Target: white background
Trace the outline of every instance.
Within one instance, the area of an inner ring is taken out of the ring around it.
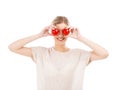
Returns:
[[[30,58],[26,57],[13,53],[8,50],[8,45],[14,41],[21,38],[31,35],[39,33],[45,26],[49,25],[56,15],[63,15],[67,17],[68,17],[72,26],[77,26],[80,30],[81,34],[87,38],[97,43],[107,49],[109,53],[109,57],[106,59],[93,62],[86,68],[84,80],[84,90],[120,90],[120,55],[119,50],[120,50],[119,46],[120,46],[119,40],[120,36],[119,34],[120,28],[120,5],[119,0],[58,0],[5,0],[1,0],[0,3],[0,90],[36,90],[36,69],[35,64]],[[36,46],[40,45],[45,46],[51,46],[55,43],[53,43],[53,39],[49,37],[47,37],[35,41],[29,44],[28,46]],[[71,39],[68,39],[67,45],[72,48],[77,47],[78,47],[86,49],[90,49],[81,43],[75,40],[70,38]]]

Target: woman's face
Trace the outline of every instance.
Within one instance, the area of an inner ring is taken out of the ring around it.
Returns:
[[[66,33],[66,36],[63,32],[63,30],[68,28],[68,24],[67,26],[65,23],[62,23],[58,24],[54,27],[57,28],[59,30],[59,34],[55,35],[54,34],[55,44],[60,45],[65,45],[68,35]]]

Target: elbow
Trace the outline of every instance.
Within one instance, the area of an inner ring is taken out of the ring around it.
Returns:
[[[108,51],[104,52],[102,56],[103,58],[103,59],[108,57],[109,55]]]
[[[103,60],[109,56],[109,53],[106,51],[102,52],[100,52],[98,53],[92,52],[92,54],[91,59],[94,60]]]
[[[16,49],[12,46],[14,45],[9,45],[8,48],[10,51],[15,52]]]
[[[8,48],[10,51],[13,51],[13,49],[12,45],[9,45]]]
[[[109,55],[109,53],[106,53],[104,56],[104,58],[107,58]]]

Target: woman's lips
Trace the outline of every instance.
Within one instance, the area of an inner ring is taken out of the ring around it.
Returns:
[[[63,37],[58,37],[57,40],[62,41],[66,39]]]

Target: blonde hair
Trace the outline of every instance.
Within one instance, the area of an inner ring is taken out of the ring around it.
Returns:
[[[68,21],[67,17],[63,16],[58,16],[52,21],[52,25],[56,25],[62,23],[66,23],[64,24],[69,25],[69,21]]]

